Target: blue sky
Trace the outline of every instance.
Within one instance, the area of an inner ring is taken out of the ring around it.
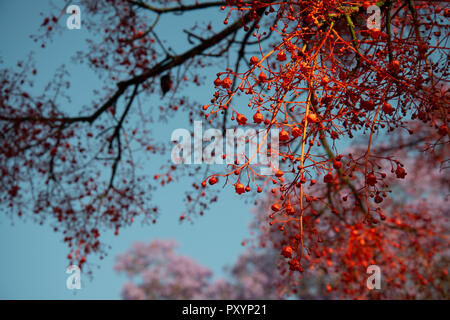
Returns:
[[[153,198],[157,200],[162,210],[161,216],[157,224],[152,226],[141,226],[138,222],[131,228],[122,230],[117,238],[110,233],[103,238],[111,247],[106,258],[101,261],[96,258],[90,260],[100,268],[93,268],[94,276],[92,281],[82,276],[82,290],[69,291],[66,287],[67,248],[62,242],[61,234],[53,232],[49,226],[40,226],[31,222],[18,219],[11,220],[3,214],[0,218],[0,254],[1,258],[0,277],[0,299],[120,299],[120,290],[125,278],[116,274],[113,268],[115,255],[125,251],[136,241],[149,241],[156,238],[167,238],[176,239],[181,245],[179,252],[193,258],[214,271],[217,276],[223,275],[223,266],[232,264],[243,249],[240,243],[249,233],[247,227],[251,217],[249,204],[245,204],[242,198],[237,197],[231,188],[224,189],[219,202],[214,204],[204,216],[196,219],[194,225],[187,223],[179,224],[178,219],[184,205],[182,200],[187,183],[183,181],[168,186],[154,194]],[[0,1],[0,56],[3,61],[2,68],[15,65],[19,59],[25,59],[30,51],[34,51],[39,72],[36,92],[49,80],[58,66],[66,62],[71,75],[72,86],[69,90],[69,95],[74,98],[68,108],[77,108],[90,102],[92,97],[88,94],[95,88],[101,88],[101,83],[93,73],[84,66],[70,64],[70,57],[79,49],[85,47],[85,39],[89,35],[86,29],[76,30],[63,29],[50,45],[43,49],[29,38],[29,34],[35,34],[43,19],[41,12],[48,13],[50,9],[48,0]],[[185,35],[171,34],[170,20],[163,20],[159,32],[176,39],[175,44],[182,47]],[[166,135],[169,143],[171,131],[176,128],[185,125],[183,119],[175,119],[170,125],[161,127],[158,136]],[[213,89],[192,89],[192,95],[199,100],[209,101]],[[156,159],[148,164],[149,174],[167,159]],[[218,21],[222,19],[223,12],[217,12],[217,18],[208,14],[208,18]],[[219,67],[211,73],[211,76],[220,71]],[[65,17],[59,22],[65,26]],[[184,21],[189,22],[190,17],[186,16]],[[56,1],[62,5],[63,1]]]

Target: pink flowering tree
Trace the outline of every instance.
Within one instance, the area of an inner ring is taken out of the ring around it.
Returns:
[[[242,254],[234,266],[228,271],[229,279],[221,278],[214,280],[212,271],[191,258],[176,253],[177,245],[176,241],[156,239],[147,244],[140,242],[134,244],[130,250],[118,256],[115,267],[116,271],[126,274],[129,280],[123,287],[121,296],[125,299],[270,299],[278,298],[277,287],[280,276],[273,277],[273,272],[276,268],[273,264],[274,258],[265,252],[257,253],[250,249]]]

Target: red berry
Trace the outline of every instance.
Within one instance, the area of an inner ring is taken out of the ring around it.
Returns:
[[[226,89],[230,88],[232,83],[231,79],[227,76],[222,82],[222,88]]]
[[[263,116],[259,111],[255,113],[253,117],[253,121],[258,124],[262,122],[263,120]]]
[[[368,100],[370,101],[362,101],[360,102],[361,108],[366,109],[364,110],[370,111],[374,110],[375,105],[372,100]]]
[[[243,184],[239,183],[238,182],[235,186],[235,189],[236,193],[241,194],[245,192],[245,188]]]
[[[295,212],[295,210],[292,205],[288,204],[290,205],[286,206],[286,210],[285,208],[287,214],[290,215],[294,214]]]
[[[282,177],[284,173],[283,171],[279,170],[275,173],[276,178],[277,177]]]
[[[271,209],[276,212],[280,210],[280,208],[278,202],[274,204],[271,206]]]
[[[247,118],[241,114],[238,114],[236,118],[237,121],[239,125],[245,125],[247,121]]]
[[[378,39],[380,36],[382,32],[380,31],[382,30],[376,29],[371,29],[370,34],[373,39]]]
[[[279,137],[280,141],[285,141],[289,140],[289,133],[283,129],[282,130],[279,134]]]
[[[376,182],[377,184],[377,179],[375,175],[372,173],[371,173],[367,176],[366,180],[367,184],[371,186],[375,186]]]
[[[57,148],[55,145],[51,150],[50,154],[51,156],[55,156],[57,152]]]
[[[384,103],[382,107],[383,112],[385,112],[387,114],[392,114],[393,110],[394,110],[391,104],[387,103]]]
[[[333,181],[333,175],[330,173],[329,173],[325,175],[323,181],[326,183],[332,183]]]
[[[400,62],[397,60],[393,60],[390,65],[391,65],[392,69],[394,69],[396,72],[400,67]]]
[[[286,246],[282,249],[282,253],[281,254],[286,258],[291,258],[292,256],[293,250],[291,246]]]
[[[297,127],[295,127],[292,129],[292,133],[293,137],[297,137],[302,135],[301,129]]]
[[[335,160],[333,163],[333,167],[337,170],[341,168],[342,167],[342,163],[339,161]]]
[[[446,135],[450,134],[449,133],[449,128],[447,126],[444,125],[440,126],[440,127],[438,131],[439,134],[443,136]]]
[[[381,196],[377,195],[376,195],[374,199],[375,203],[377,203],[377,204],[382,202],[383,200],[383,198]]]
[[[209,182],[210,185],[213,185],[217,183],[218,181],[218,179],[214,176],[210,178],[208,182]]]
[[[397,178],[402,179],[404,179],[407,174],[404,168],[403,168],[399,166],[396,169],[395,173],[396,173]]]
[[[310,113],[309,115],[308,113],[308,121],[312,122],[313,123],[317,122],[318,118],[317,117],[314,113]]]
[[[286,59],[286,53],[285,55],[284,51],[279,51],[277,55],[277,60],[280,61],[285,61]]]
[[[255,56],[252,56],[250,60],[250,63],[253,64],[257,64],[259,62],[259,58]]]
[[[301,266],[300,268],[300,264],[298,260],[294,258],[295,259],[290,260],[288,263],[290,267],[290,270],[293,271],[302,271]]]
[[[258,77],[259,81],[264,82],[267,78],[267,76],[261,71]]]

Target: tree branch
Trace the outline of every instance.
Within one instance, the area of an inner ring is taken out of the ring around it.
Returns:
[[[146,9],[159,14],[167,13],[172,12],[180,12],[191,11],[201,9],[218,6],[222,6],[226,5],[226,2],[222,1],[209,2],[191,5],[180,5],[179,7],[161,8],[155,7],[141,1],[138,1],[128,0],[128,2],[139,7]]]

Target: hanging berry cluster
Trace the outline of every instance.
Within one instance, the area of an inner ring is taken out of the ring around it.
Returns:
[[[241,195],[256,188],[258,192],[269,189],[273,202],[268,213],[271,226],[283,231],[287,228],[295,230],[281,251],[291,271],[303,271],[304,259],[309,260],[317,238],[318,218],[325,211],[342,218],[342,227],[351,229],[353,235],[368,231],[375,247],[380,236],[377,230],[372,228],[386,219],[379,206],[391,191],[386,179],[389,174],[404,180],[408,173],[401,162],[393,157],[393,152],[373,154],[372,147],[376,135],[389,137],[405,131],[412,135],[422,133],[407,120],[421,119],[423,125],[433,127],[433,147],[448,143],[448,99],[442,95],[441,89],[448,74],[444,63],[446,37],[441,32],[441,24],[450,12],[439,5],[414,6],[412,2],[394,1],[302,1],[274,3],[263,1],[244,2],[227,0],[227,5],[221,8],[229,12],[224,22],[228,24],[231,15],[250,16],[250,21],[243,28],[259,45],[259,54],[249,57],[242,55],[249,66],[243,70],[227,69],[217,74],[214,84],[216,90],[212,103],[203,107],[208,113],[204,116],[211,122],[222,122],[245,128],[257,127],[268,132],[274,128],[279,129],[279,136],[281,165],[271,177],[261,176],[250,160],[258,154],[250,154],[243,163],[235,162],[227,172],[214,174],[214,183],[219,175]],[[383,23],[382,29],[368,29],[366,23],[368,16],[366,9],[371,5],[377,5],[381,10]],[[346,154],[338,142],[361,137],[367,148]],[[344,192],[343,201],[351,202],[351,207],[340,211],[330,195],[336,192]],[[234,101],[247,101],[247,107],[237,106]],[[367,262],[373,258],[373,250],[363,260]],[[393,169],[388,172],[382,163],[389,163]],[[365,239],[358,243],[365,247]]]

